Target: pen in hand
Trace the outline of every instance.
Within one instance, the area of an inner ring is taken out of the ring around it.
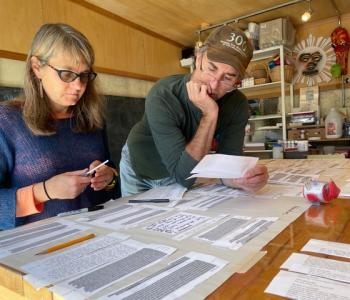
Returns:
[[[71,240],[63,243],[58,244],[43,251],[35,254],[35,255],[39,255],[51,253],[58,250],[68,247],[86,240],[92,239],[93,238],[97,236],[93,233],[88,235],[80,237],[76,239]]]
[[[87,170],[87,171],[81,174],[81,176],[87,177],[88,176],[93,175],[95,171],[107,163],[108,163],[109,160],[108,159],[98,165],[92,169],[91,170]]]

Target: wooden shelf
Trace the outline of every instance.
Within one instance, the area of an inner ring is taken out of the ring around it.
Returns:
[[[315,143],[319,142],[323,143],[321,142],[336,142],[340,141],[338,142],[345,141],[350,141],[350,137],[342,137],[344,138],[331,139],[327,139],[311,140],[313,139],[307,141],[312,143],[315,142]]]
[[[257,50],[253,52],[253,57],[251,61],[256,61],[269,58],[277,54],[280,54],[281,48],[283,48],[285,52],[290,54],[291,52],[291,50],[282,45],[278,45],[276,46],[275,46],[267,48],[261,50]]]
[[[270,115],[268,115],[254,116],[249,118],[249,121],[257,121],[262,120],[273,119],[277,119],[282,118],[282,115],[274,114]]]
[[[275,81],[277,82],[273,82],[262,84],[249,86],[247,87],[243,87],[239,88],[240,91],[245,92],[250,91],[248,92],[265,91],[270,90],[276,88],[280,88],[281,84],[281,81]],[[286,88],[290,86],[290,83],[285,82],[285,86]]]
[[[314,124],[312,125],[305,125],[293,126],[289,126],[291,125],[287,126],[288,131],[290,129],[303,129],[318,128],[323,128],[326,126],[322,125],[318,125]]]
[[[242,152],[247,153],[270,153],[273,151],[271,150],[245,150]]]
[[[259,131],[274,130],[279,130],[283,128],[280,126],[262,126],[260,127],[255,129],[255,131]]]

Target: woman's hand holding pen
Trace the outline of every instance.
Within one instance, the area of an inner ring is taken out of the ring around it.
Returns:
[[[52,177],[44,182],[35,184],[33,188],[34,198],[39,202],[45,202],[52,199],[73,199],[82,193],[91,182],[91,178],[80,176],[87,169],[63,173]]]
[[[106,165],[103,165],[95,171],[94,175],[91,179],[91,183],[90,187],[94,190],[97,191],[101,190],[105,188],[109,185],[109,183],[113,181],[114,175],[114,170],[110,167]],[[100,161],[96,160],[90,164],[89,169],[93,169],[101,163]]]
[[[222,181],[225,185],[236,188],[240,188],[250,192],[255,192],[259,190],[264,186],[266,185],[269,176],[268,175],[268,171],[265,165],[256,165],[255,167],[247,171],[243,177],[242,178],[232,179],[222,179]]]
[[[89,170],[91,170],[101,164],[97,159],[90,164],[89,169],[80,170],[64,173],[54,176],[43,182],[35,184],[33,188],[34,197],[37,202],[45,202],[54,199],[73,199],[80,195],[89,185],[93,190],[98,191],[105,188],[113,181],[115,172],[112,168],[106,165],[102,165],[93,172],[94,176],[85,176],[84,174]]]

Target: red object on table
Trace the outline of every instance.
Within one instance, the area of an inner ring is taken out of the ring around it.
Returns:
[[[311,180],[305,184],[303,188],[303,194],[305,198],[314,203],[328,203],[339,196],[340,190],[334,182],[335,181],[325,182],[315,180]]]

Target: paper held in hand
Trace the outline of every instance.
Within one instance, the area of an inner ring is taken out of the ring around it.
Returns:
[[[187,179],[196,177],[215,178],[238,178],[243,177],[247,170],[253,168],[256,164],[259,158],[255,157],[238,156],[221,154],[220,154],[209,154],[204,157],[191,172],[192,175]]]

